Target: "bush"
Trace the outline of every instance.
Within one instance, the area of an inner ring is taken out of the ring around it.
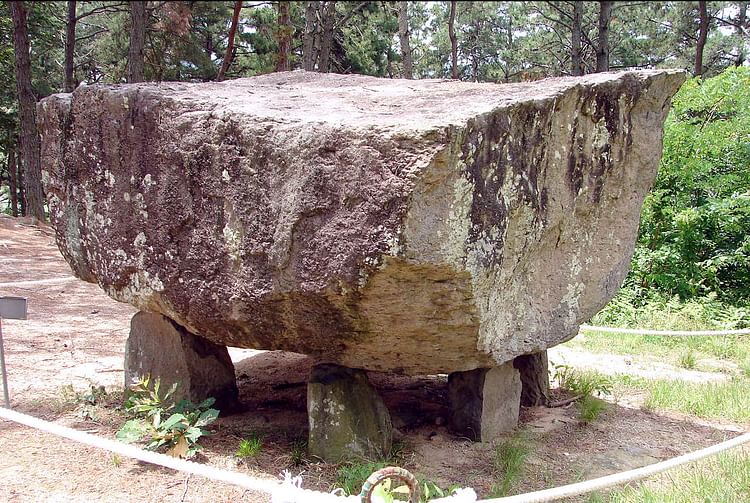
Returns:
[[[628,283],[640,296],[654,288],[668,297],[675,295],[684,300],[712,293],[733,303],[747,304],[750,294],[750,161],[750,67],[731,67],[718,76],[704,81],[698,78],[686,82],[673,100],[673,108],[665,124],[664,152],[656,184],[644,205],[639,238]]]
[[[147,439],[146,449],[151,450],[166,449],[166,453],[175,457],[191,458],[202,448],[197,442],[201,437],[208,434],[203,428],[216,420],[220,411],[209,407],[215,402],[214,398],[209,398],[197,405],[185,400],[174,405],[172,398],[178,386],[177,382],[162,396],[160,392],[160,379],[155,379],[152,386],[150,378],[146,376],[133,386],[125,403],[125,409],[133,418],[126,422],[115,435],[119,441],[130,443]]]

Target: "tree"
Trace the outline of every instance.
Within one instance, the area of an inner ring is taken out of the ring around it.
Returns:
[[[609,71],[609,27],[611,16],[613,1],[599,1],[600,6],[598,19],[598,40],[597,51],[596,72],[604,72]]]
[[[703,74],[703,54],[705,45],[707,40],[709,24],[706,1],[703,0],[699,1],[699,33],[696,45],[695,60],[694,75],[699,76]]]
[[[234,42],[238,24],[240,12],[242,8],[242,0],[236,0],[234,3],[234,8],[229,33],[226,50],[222,64],[217,76],[217,81],[222,81],[232,62],[234,51]]]
[[[410,34],[409,29],[408,2],[404,1],[399,2],[398,13],[399,37],[403,67],[403,77],[406,79],[413,79],[413,64],[409,38]]]
[[[573,6],[573,15],[571,21],[571,74],[575,76],[580,76],[584,74],[582,59],[582,28],[583,6],[582,2],[576,1]]]
[[[128,76],[127,80],[129,83],[144,82],[144,53],[146,29],[146,2],[138,1],[130,1],[130,16],[131,20],[130,35],[130,41],[128,59]]]
[[[44,206],[44,200],[41,177],[40,143],[36,123],[36,101],[31,82],[30,46],[27,28],[27,11],[22,1],[9,1],[13,25],[13,34],[15,54],[15,68],[16,86],[18,97],[20,128],[21,132],[20,139],[24,177],[23,182],[26,194],[26,211],[41,221],[45,221]]]
[[[18,200],[18,171],[16,161],[15,151],[11,142],[8,142],[7,155],[7,168],[9,180],[9,187],[11,206],[11,212],[12,216],[16,217],[19,215]]]
[[[458,70],[458,46],[457,37],[455,31],[456,7],[456,0],[451,0],[450,5],[450,11],[448,23],[448,29],[451,46],[451,79],[459,79]]]
[[[68,0],[67,5],[67,19],[66,26],[65,49],[64,76],[64,91],[70,93],[75,89],[74,66],[74,58],[76,38],[76,0]]]
[[[277,33],[278,57],[276,65],[276,71],[289,71],[291,68],[290,64],[292,37],[294,30],[291,21],[289,6],[290,2],[286,1],[280,1],[277,3],[278,17],[278,24],[276,32]]]
[[[336,1],[324,1],[321,13],[322,17],[322,30],[320,36],[318,72],[326,72],[330,72],[330,63],[331,51],[333,46],[334,30],[336,22]]]
[[[319,1],[308,1],[306,5],[305,14],[305,23],[303,45],[303,69],[307,71],[314,71],[317,58],[317,51],[315,37],[317,26],[316,19]]]

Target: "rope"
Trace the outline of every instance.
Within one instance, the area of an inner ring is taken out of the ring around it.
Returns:
[[[693,462],[742,445],[750,442],[750,433],[746,433],[732,439],[707,448],[643,467],[590,480],[549,489],[514,496],[484,500],[481,503],[539,503],[552,501],[567,497],[576,496],[642,479],[685,464]]]
[[[9,282],[0,283],[0,288],[11,288],[32,286],[48,284],[52,284],[66,282],[75,280],[79,279],[73,276],[68,277],[54,278],[49,279]]]
[[[241,474],[171,457],[86,433],[0,407],[0,418],[12,421],[81,443],[153,464],[227,483],[255,491],[272,494],[274,503],[292,503],[305,502],[309,503],[350,502],[360,501],[359,497],[352,496],[344,497],[302,489],[300,477],[291,478],[286,472],[284,483],[251,477]],[[645,478],[688,463],[696,461],[750,442],[750,432],[710,447],[647,466],[587,481],[525,494],[495,499],[480,500],[484,503],[540,503],[588,493]],[[476,501],[473,491],[459,490],[460,494],[437,501]]]
[[[86,433],[0,407],[0,417],[49,433],[67,438],[74,441],[149,463],[235,485],[245,489],[267,493],[272,493],[280,488],[281,484],[275,481],[253,478],[236,472],[232,472],[192,462],[175,458],[162,454],[143,450],[136,447]]]
[[[642,329],[631,329],[593,326],[587,325],[580,325],[580,331],[592,331],[608,333],[617,333],[643,335],[672,336],[715,336],[738,335],[750,335],[750,329],[725,330],[719,331],[669,331]]]

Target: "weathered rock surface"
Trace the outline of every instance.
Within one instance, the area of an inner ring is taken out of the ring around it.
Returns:
[[[449,374],[448,387],[448,396],[451,410],[450,429],[456,433],[473,440],[486,442],[494,440],[504,433],[513,430],[517,425],[520,411],[521,383],[519,372],[511,361],[498,367],[477,369],[470,371]]]
[[[642,201],[653,180],[661,154],[662,126],[671,97],[684,79],[682,72],[644,71],[499,85],[430,80],[410,81],[296,72],[207,84],[170,83],[80,87],[71,95],[54,95],[39,105],[46,187],[60,249],[80,278],[100,284],[113,298],[165,316],[217,343],[241,347],[290,350],[347,366],[414,374],[460,371],[493,366],[565,341],[614,295],[626,273],[634,245]]]
[[[154,378],[160,378],[162,391],[168,390],[175,382],[179,383],[173,398],[177,402],[185,398],[197,404],[210,397],[216,398],[216,407],[225,412],[238,407],[238,392],[233,364],[225,346],[217,345],[203,338],[190,333],[160,314],[139,312],[131,319],[131,328],[125,351],[125,384],[126,388],[143,376]]]
[[[364,371],[330,364],[322,364],[313,368],[308,385],[307,402],[309,425],[308,447],[311,454],[328,462],[337,462],[347,459],[376,459],[387,458],[391,451],[393,431],[390,415],[383,401],[369,382],[367,375]]]

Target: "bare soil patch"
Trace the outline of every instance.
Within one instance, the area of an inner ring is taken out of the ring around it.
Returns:
[[[70,270],[55,247],[52,229],[19,219],[0,217],[0,295],[19,295],[29,297],[29,321],[3,321],[3,328],[12,404],[19,411],[110,438],[125,420],[118,406],[122,395],[124,346],[134,308],[109,299],[99,287],[70,278]],[[4,499],[11,502],[89,502],[270,501],[268,496],[125,459],[5,421],[0,421],[0,485]],[[536,408],[522,410],[522,428],[528,432],[533,449],[515,492],[540,489],[637,467],[709,445],[737,434],[742,425],[721,425],[674,415],[662,415],[638,409],[638,397],[620,397],[599,420],[585,427],[578,423],[574,406],[556,409]],[[232,350],[244,412],[221,418],[212,425],[213,434],[204,440],[199,462],[273,479],[284,469],[303,474],[305,487],[329,490],[334,486],[336,465],[316,463],[313,459],[294,467],[291,454],[294,444],[306,438],[306,382],[311,360],[292,353]],[[406,377],[374,373],[370,376],[390,409],[399,435],[399,464],[438,484],[472,486],[485,498],[498,478],[492,467],[493,445],[470,442],[450,434],[446,428],[447,380],[445,376]],[[265,443],[257,459],[240,463],[234,455],[240,440],[252,434],[262,436]],[[92,406],[84,400],[91,387],[106,386],[107,396]],[[572,365],[591,357],[577,352],[566,361]]]

